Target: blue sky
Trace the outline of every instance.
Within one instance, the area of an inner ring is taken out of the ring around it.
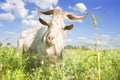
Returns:
[[[66,44],[70,44],[79,46],[86,45],[90,47],[93,46],[94,42],[95,37],[96,38],[98,39],[98,43],[101,49],[102,48],[118,48],[120,49],[120,27],[120,9],[119,11],[120,5],[119,6],[120,2],[119,0],[0,0],[0,42],[3,42],[5,45],[8,41],[9,42],[15,45],[16,45],[16,43],[17,39],[21,32],[28,28],[37,26],[41,26],[42,25],[38,22],[38,18],[41,16],[42,16],[47,19],[48,18],[42,15],[41,15],[34,11],[35,6],[36,7],[40,9],[46,10],[51,9],[56,7],[60,7],[65,11],[71,12],[72,13],[76,15],[84,15],[85,13],[89,13],[88,17],[82,21],[67,21],[67,23],[72,23],[74,24],[74,28],[70,31],[67,31],[67,33]],[[96,16],[97,20],[96,34],[95,35],[95,30],[91,16],[93,14]]]

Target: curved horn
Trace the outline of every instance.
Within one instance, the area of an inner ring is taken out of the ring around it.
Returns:
[[[48,15],[49,15],[53,14],[54,10],[43,11],[36,8],[35,7],[35,11],[36,11],[43,14]]]
[[[67,13],[67,17],[72,20],[81,20],[87,17],[88,15],[88,13],[84,14],[86,15],[81,16],[77,16],[70,13]]]

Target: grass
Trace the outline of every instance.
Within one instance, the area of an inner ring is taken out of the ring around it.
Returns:
[[[97,55],[96,51],[92,50],[87,50],[71,49],[65,49],[63,53],[63,59],[61,69],[57,64],[56,67],[54,68],[49,68],[47,64],[41,67],[39,64],[37,57],[35,55],[37,54],[32,54],[31,56],[27,56],[27,54],[25,54],[21,57],[23,58],[18,58],[16,55],[17,50],[13,47],[1,47],[0,50],[0,80],[98,80],[98,62]],[[98,51],[101,53],[100,58],[101,79],[102,80],[120,80],[120,50],[100,50],[102,51]],[[56,63],[58,64],[60,63]]]

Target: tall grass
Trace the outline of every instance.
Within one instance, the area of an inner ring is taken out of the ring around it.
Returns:
[[[96,51],[92,50],[87,50],[87,51],[76,49],[65,49],[63,52],[63,58],[62,65],[60,68],[57,62],[56,65],[56,67],[54,68],[48,68],[50,67],[46,64],[43,65],[45,66],[40,66],[38,60],[35,53],[30,56],[27,56],[27,54],[23,54],[22,58],[18,58],[16,55],[17,50],[13,47],[7,48],[8,47],[3,47],[1,48],[0,49],[0,80],[98,80],[98,69],[97,65],[98,65],[97,55]],[[99,51],[101,53],[100,57],[101,67],[100,65],[101,71],[101,80],[120,80],[120,50],[103,50]]]

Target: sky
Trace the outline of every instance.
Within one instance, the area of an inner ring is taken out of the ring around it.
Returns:
[[[32,27],[40,26],[43,25],[39,23],[38,18],[40,17],[44,17],[46,20],[48,16],[45,16],[40,14],[35,11],[35,7],[36,8],[43,10],[47,10],[52,9],[58,7],[62,8],[64,11],[72,13],[76,15],[81,16],[87,13],[90,14],[84,20],[80,21],[72,21],[68,20],[64,23],[72,23],[74,24],[74,28],[72,30],[68,31],[67,32],[67,37],[65,41],[65,44],[68,45],[83,46],[83,45],[91,47],[95,46],[94,45],[95,40],[99,41],[98,42],[99,48],[104,49],[116,49],[116,48],[120,49],[120,9],[119,11],[120,5],[120,1],[118,0],[0,0],[0,42],[4,43],[2,44],[6,44],[9,42],[16,46],[17,46],[17,40],[20,35],[22,32],[23,31]],[[93,22],[91,15],[92,15],[94,14],[97,20],[97,25],[98,26],[94,27]]]

